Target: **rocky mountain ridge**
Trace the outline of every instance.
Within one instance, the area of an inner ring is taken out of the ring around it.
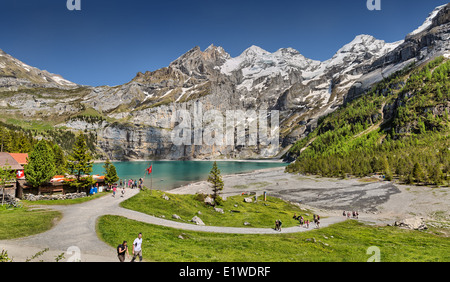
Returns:
[[[323,62],[308,59],[292,48],[282,48],[272,53],[255,46],[251,46],[234,59],[221,47],[212,45],[203,51],[199,47],[195,47],[172,62],[169,66],[152,72],[138,73],[134,79],[124,85],[93,87],[75,85],[56,76],[37,71],[26,65],[20,70],[9,71],[1,65],[3,58],[9,55],[0,52],[0,106],[6,116],[53,121],[53,125],[71,130],[94,131],[97,135],[97,141],[100,154],[111,159],[146,159],[153,158],[176,159],[233,158],[273,158],[281,155],[296,141],[304,137],[316,127],[318,118],[331,112],[346,102],[364,93],[375,83],[412,62],[422,63],[436,56],[450,54],[449,4],[435,9],[420,28],[406,36],[404,40],[388,44],[369,35],[360,35],[337,51],[333,57]],[[280,148],[258,146],[222,146],[196,145],[174,146],[171,140],[171,133],[179,121],[173,119],[179,109],[192,111],[200,102],[205,110],[216,109],[222,112],[229,110],[278,110],[280,117]],[[79,117],[85,115],[94,115],[102,118],[87,121]],[[20,68],[20,63],[15,63],[16,68]]]
[[[28,65],[15,58],[1,50],[0,51],[0,85],[2,89],[0,91],[12,91],[17,90],[22,87],[26,87],[33,88],[37,87],[52,88],[63,88],[76,87],[76,84],[65,79],[61,76],[56,74],[52,74],[44,70],[39,70],[39,69]]]

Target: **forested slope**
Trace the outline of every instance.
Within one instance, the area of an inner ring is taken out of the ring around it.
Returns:
[[[385,79],[372,88],[369,92],[320,120],[319,125],[308,137],[298,142],[289,150],[288,157],[297,159],[286,168],[287,172],[295,172],[333,177],[345,177],[349,175],[360,177],[378,173],[384,174],[389,181],[394,177],[405,183],[440,185],[449,185],[450,157],[450,122],[449,118],[450,106],[450,62],[442,56],[422,66],[411,65]]]

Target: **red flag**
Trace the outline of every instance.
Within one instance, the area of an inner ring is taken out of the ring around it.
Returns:
[[[24,170],[17,170],[16,174],[16,178],[19,179],[24,178],[25,174],[24,176]]]
[[[146,169],[146,170],[148,174],[152,173],[152,164],[150,167]]]

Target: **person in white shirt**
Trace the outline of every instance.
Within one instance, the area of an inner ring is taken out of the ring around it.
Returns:
[[[139,233],[138,236],[139,237],[135,239],[133,243],[133,257],[131,261],[132,262],[134,262],[137,256],[139,256],[139,261],[142,262],[142,233]]]

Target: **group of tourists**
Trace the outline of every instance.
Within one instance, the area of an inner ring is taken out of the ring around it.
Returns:
[[[112,190],[113,192],[112,196],[115,197],[117,190],[117,186],[113,186]],[[125,187],[123,187],[121,191],[121,197],[124,197],[125,191]]]
[[[353,212],[347,211],[348,212],[344,211],[343,212],[343,216],[348,218],[349,219],[352,215],[352,218],[357,219],[358,219],[359,215],[360,214],[356,211],[351,211]]]
[[[302,215],[297,216],[295,212],[293,218],[293,219],[299,221],[299,227],[303,227],[309,229],[310,223],[309,219],[307,219],[305,220]],[[320,216],[314,214],[313,216],[313,220],[316,227],[317,228],[321,227],[320,226]],[[281,229],[282,223],[280,219],[277,219],[275,222],[275,231],[280,231],[281,233]]]
[[[308,229],[309,229],[310,222],[307,218],[306,221],[301,215],[297,216],[298,215],[294,214],[293,219],[294,219],[299,221],[299,225],[300,227],[304,227]],[[314,225],[315,223],[317,229],[318,228],[320,227],[320,216],[314,214],[313,217]]]
[[[142,189],[143,185],[143,178],[141,178],[138,180],[129,179],[128,182],[125,178],[124,180],[120,179],[119,183],[119,187],[122,187],[121,193],[121,197],[124,197],[125,192],[125,188],[130,188],[132,189],[137,188]],[[115,197],[118,188],[116,187],[118,186],[113,186],[112,191],[113,191],[113,195],[111,196]]]
[[[132,189],[137,188],[141,189],[143,186],[143,178],[139,178],[139,180],[136,180],[130,179],[127,181],[126,179],[122,180],[121,178],[119,185],[119,186],[125,188],[125,187],[130,188]]]
[[[132,246],[132,250],[133,256],[130,262],[134,262],[137,256],[138,258],[139,256],[139,262],[142,262],[142,233],[139,233],[137,238],[134,241]],[[123,241],[123,243],[119,245],[118,245],[117,249],[118,257],[120,262],[124,262],[125,260],[125,253],[129,258],[130,256],[128,250],[128,246],[127,241]]]

